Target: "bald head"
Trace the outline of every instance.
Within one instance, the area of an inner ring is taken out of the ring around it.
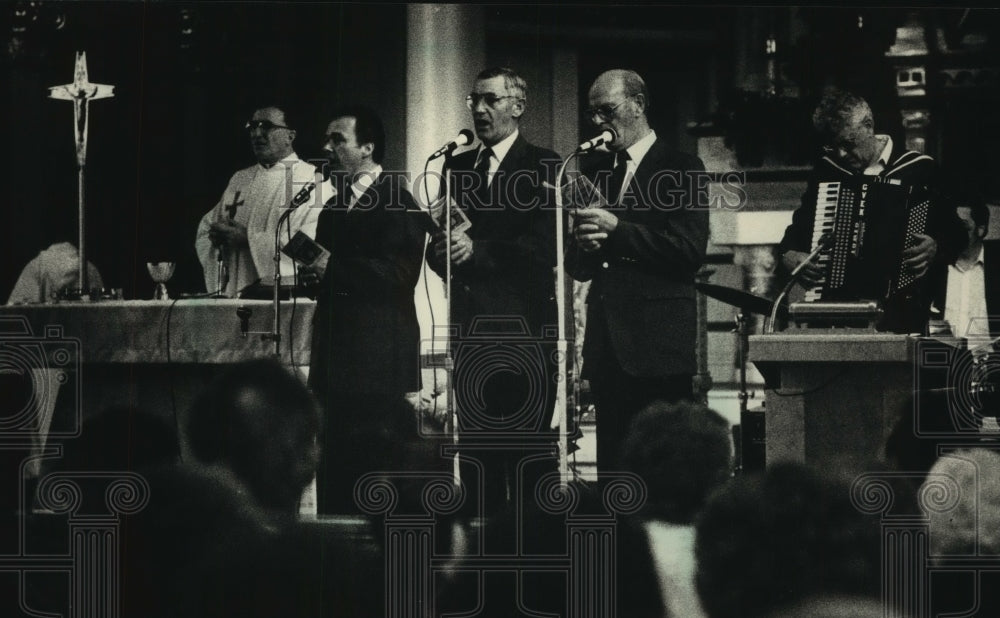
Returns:
[[[613,129],[618,135],[618,139],[608,146],[615,151],[624,150],[648,134],[650,130],[646,116],[646,110],[649,104],[649,95],[644,80],[634,71],[618,69],[605,72],[599,75],[592,85],[589,92],[589,108],[588,115],[593,123],[600,129]]]
[[[638,73],[634,71],[621,69],[613,69],[600,74],[594,82],[591,88],[591,93],[595,89],[600,88],[609,90],[618,88],[623,92],[630,95],[641,94],[647,106],[649,97],[645,82]]]

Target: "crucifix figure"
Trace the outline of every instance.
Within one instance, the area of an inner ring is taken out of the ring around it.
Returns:
[[[78,172],[78,211],[79,225],[78,229],[79,239],[78,249],[79,257],[79,277],[80,295],[89,294],[86,251],[85,253],[85,186],[84,181],[87,150],[89,101],[97,99],[114,97],[114,86],[89,82],[85,52],[77,51],[74,78],[73,83],[50,87],[49,98],[74,101],[74,132]]]
[[[227,262],[226,247],[225,243],[217,245],[217,280],[219,283],[218,297],[223,297],[229,280],[229,275]],[[245,200],[240,200],[241,191],[236,191],[233,197],[232,203],[223,205],[230,221],[233,220],[239,207],[245,203]]]
[[[233,220],[236,214],[238,207],[243,205],[246,201],[239,199],[241,192],[236,190],[232,204],[224,205],[224,209],[226,210],[230,220]]]

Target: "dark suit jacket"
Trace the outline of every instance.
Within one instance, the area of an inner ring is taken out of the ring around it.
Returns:
[[[659,137],[641,161],[618,206],[611,209],[619,218],[618,226],[598,252],[584,253],[572,239],[568,250],[566,265],[571,276],[580,281],[591,280],[584,347],[583,378],[593,378],[612,354],[624,372],[639,377],[663,377],[696,373],[695,349],[697,328],[694,278],[705,256],[709,229],[707,189],[700,189],[695,176],[686,172],[703,172],[704,166],[697,157],[670,150]],[[615,158],[609,153],[594,154],[582,170],[599,188],[607,184],[606,178]]]
[[[329,390],[356,393],[401,394],[419,389],[419,329],[414,302],[414,290],[419,276],[425,233],[417,217],[423,216],[406,189],[398,185],[398,180],[383,173],[348,212],[337,195],[328,203],[318,220],[316,240],[332,252],[326,272],[319,286],[317,307],[314,319],[310,384],[318,394]]]
[[[543,188],[542,181],[552,182],[559,158],[556,153],[531,144],[519,135],[502,161],[487,192],[477,193],[479,179],[473,172],[478,150],[474,149],[454,157],[446,166],[452,173],[452,194],[473,225],[467,233],[473,242],[473,258],[467,263],[452,267],[452,322],[463,326],[463,336],[467,336],[476,317],[522,318],[533,336],[538,337],[544,325],[554,325],[556,321],[554,293],[555,238],[554,192]],[[444,261],[437,259],[429,245],[427,255],[428,265],[443,278],[446,272]]]
[[[1000,337],[1000,240],[984,241],[984,283],[990,334]],[[943,273],[936,273],[934,279],[937,286],[934,298],[934,307],[940,311],[940,315],[942,319],[948,302],[947,293],[947,266],[943,266]]]

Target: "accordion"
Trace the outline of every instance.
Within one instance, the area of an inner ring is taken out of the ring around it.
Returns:
[[[832,235],[832,246],[819,256],[818,263],[824,274],[820,283],[806,292],[804,300],[808,302],[829,301],[884,300],[905,290],[914,282],[914,278],[902,270],[903,250],[915,243],[911,235],[925,233],[931,204],[930,193],[926,188],[898,184],[875,177],[866,176],[855,180],[819,183],[812,242],[812,248],[817,247],[825,234]]]

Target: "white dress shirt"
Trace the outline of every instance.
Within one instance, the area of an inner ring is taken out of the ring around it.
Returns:
[[[970,348],[989,340],[989,329],[985,293],[985,276],[984,248],[981,248],[977,260],[964,270],[953,264],[949,266],[945,310],[945,318],[951,326],[955,336],[968,338]]]
[[[351,194],[347,209],[349,212],[368,189],[376,183],[383,170],[382,165],[376,165],[375,168],[357,174],[354,181],[351,186]]]
[[[625,180],[618,194],[622,195],[635,173],[639,165],[652,146],[656,139],[656,133],[652,129],[648,134],[626,149],[630,157],[627,163]],[[615,160],[615,167],[618,163],[618,156],[616,153]]]
[[[891,154],[893,146],[893,142],[891,137],[887,135],[876,135],[877,138],[885,138],[886,142],[884,147],[878,159],[864,170],[863,174],[865,175],[876,176],[882,173],[888,164]]]

